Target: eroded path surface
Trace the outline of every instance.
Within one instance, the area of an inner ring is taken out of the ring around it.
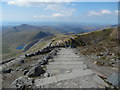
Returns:
[[[61,49],[58,53],[58,55],[53,58],[53,62],[49,62],[49,64],[47,66],[47,72],[51,74],[49,75],[53,75],[51,76],[46,78],[40,79],[36,79],[35,82],[35,86],[39,87],[38,88],[42,87],[40,88],[100,88],[109,87],[109,85],[97,75],[85,64],[84,65],[83,59],[84,58],[80,57],[76,54],[75,53],[74,49],[66,48],[68,49],[62,48]]]

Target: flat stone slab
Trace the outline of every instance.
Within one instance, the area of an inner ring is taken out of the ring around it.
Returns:
[[[60,57],[62,58],[54,58],[54,61],[60,61],[58,60],[63,61],[81,61],[83,59],[79,58],[64,58]]]
[[[53,64],[61,65],[65,65],[63,64],[68,65],[78,65],[85,64],[81,61],[77,62],[77,61],[72,62],[68,61],[70,62],[52,62],[48,64],[51,65],[55,65]]]
[[[87,70],[73,70],[72,73],[64,74],[58,75],[56,76],[59,82],[60,81],[66,80],[70,79],[83,76],[88,75],[95,74],[89,69]]]
[[[58,82],[57,78],[55,76],[51,77],[42,79],[37,79],[35,82],[35,84],[37,87],[42,86],[53,83]]]
[[[55,57],[60,58],[58,57],[62,58],[81,58],[79,56],[73,55],[75,56],[71,55],[59,55]]]
[[[108,77],[107,80],[109,82],[115,86],[118,86],[116,87],[120,86],[120,81],[119,76],[120,78],[120,73],[114,73]]]
[[[86,70],[80,70],[76,71],[76,69],[74,72],[74,69],[72,73],[62,74],[55,76],[50,77],[43,79],[39,79],[35,80],[35,85],[39,87],[42,86],[47,85],[58,82],[62,81],[67,80],[78,77],[82,77],[82,76],[94,74],[90,69]]]
[[[74,65],[76,64],[72,65],[74,64],[71,64],[67,65],[48,65],[47,68],[50,69],[86,69],[87,67],[88,66],[84,64],[78,65],[79,64]]]

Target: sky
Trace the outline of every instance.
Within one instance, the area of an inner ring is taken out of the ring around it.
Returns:
[[[8,23],[6,22],[69,22],[73,23],[75,22],[88,23],[105,24],[117,24],[118,20],[118,3],[116,2],[26,2],[8,1],[4,2],[2,2],[2,14],[0,14],[1,17],[2,15],[2,21],[0,17],[0,21]]]

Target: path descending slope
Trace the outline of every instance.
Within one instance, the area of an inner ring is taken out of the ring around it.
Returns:
[[[74,49],[68,49],[70,48],[64,49],[66,48],[61,48],[61,49],[58,53],[58,55],[54,57],[54,62],[49,62],[49,64],[47,66],[47,72],[48,72],[53,76],[49,77],[35,80],[35,84],[39,89],[39,87],[46,88],[100,88],[109,87],[109,85],[105,82],[90,69],[84,64],[83,60],[84,59],[75,54]]]

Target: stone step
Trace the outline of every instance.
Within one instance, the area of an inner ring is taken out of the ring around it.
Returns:
[[[57,53],[63,55],[69,55],[67,54],[72,55],[77,55],[71,51],[67,52],[63,52]]]
[[[82,61],[84,59],[80,58],[55,58],[53,59],[56,63],[56,61]]]
[[[78,65],[85,64],[81,61],[73,61],[75,62],[71,61],[73,62],[70,61],[68,62],[52,62],[48,64],[51,65],[55,65],[53,64],[58,65],[75,65],[73,64]]]
[[[79,58],[81,57],[73,56],[57,56],[54,58]]]
[[[47,85],[58,82],[71,79],[73,78],[80,77],[88,75],[94,74],[90,69],[84,70],[80,70],[82,69],[79,70],[75,71],[77,70],[73,70],[73,72],[65,74],[62,74],[50,77],[42,79],[39,79],[35,80],[35,85],[38,87],[42,86]]]
[[[87,67],[87,65],[83,64],[79,65],[81,64],[76,64],[72,65],[74,64],[70,64],[64,65],[66,64],[62,65],[56,65],[52,64],[54,65],[47,65],[47,69],[86,69]]]

